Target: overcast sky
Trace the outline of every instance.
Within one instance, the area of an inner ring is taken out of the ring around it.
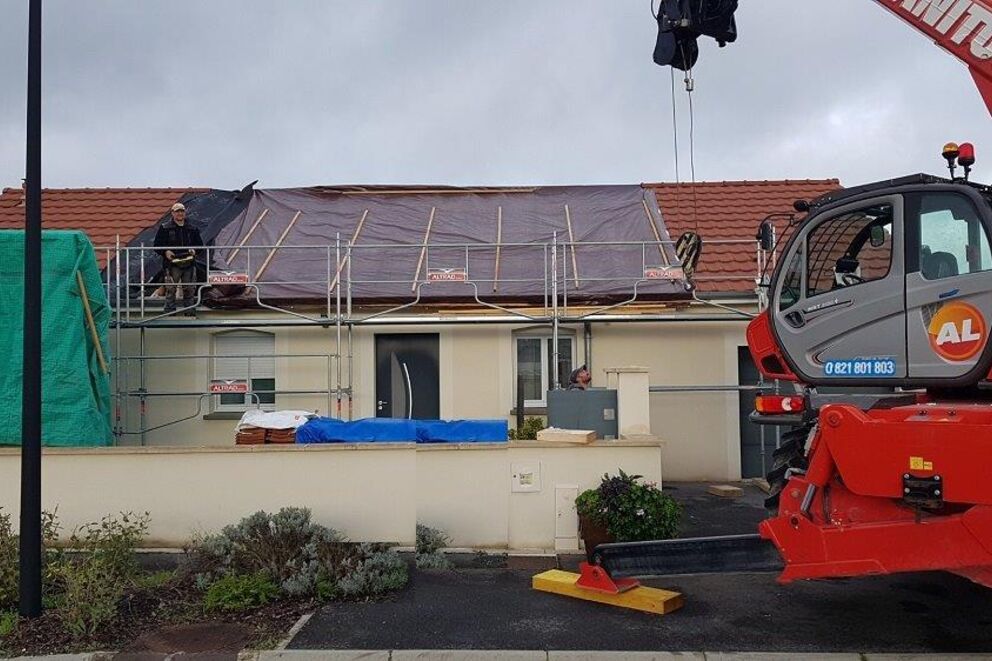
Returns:
[[[307,1],[45,0],[44,183],[47,187],[192,186],[234,188],[258,178],[262,187],[344,183],[531,184],[668,182],[675,179],[670,76],[650,61],[656,29],[646,0],[311,0]],[[990,179],[982,156],[992,157],[992,123],[965,67],[870,0],[742,0],[738,13],[739,41],[722,50],[705,41],[695,73],[695,175],[698,180],[838,177],[847,185],[919,171],[944,172],[939,149],[948,140],[972,140],[978,148],[977,178]],[[0,186],[18,186],[24,167],[27,0],[0,0]],[[677,80],[681,178],[689,179],[688,110],[680,76]]]

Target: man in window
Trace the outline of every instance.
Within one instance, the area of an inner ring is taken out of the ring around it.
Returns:
[[[591,375],[585,364],[583,364],[571,372],[569,376],[569,382],[566,389],[569,390],[584,390],[588,389],[591,383]]]
[[[181,287],[184,306],[191,306],[196,297],[195,277],[196,269],[195,263],[196,253],[193,247],[204,246],[199,230],[186,222],[186,210],[184,204],[176,202],[171,209],[171,220],[167,220],[159,227],[153,244],[164,260],[166,304],[163,311],[167,314],[176,310],[176,290]],[[185,313],[189,316],[195,316],[195,311],[192,307]]]

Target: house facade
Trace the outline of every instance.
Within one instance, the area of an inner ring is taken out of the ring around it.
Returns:
[[[744,327],[757,308],[756,283],[761,265],[775,258],[758,247],[754,232],[765,217],[790,213],[795,199],[809,199],[840,186],[836,180],[509,189],[345,187],[283,191],[184,189],[47,190],[43,200],[46,226],[86,230],[96,247],[116,314],[111,336],[114,369],[116,446],[217,447],[234,445],[234,426],[246,408],[307,410],[334,417],[506,418],[514,425],[521,399],[526,417],[545,415],[547,391],[563,384],[574,367],[588,365],[595,386],[606,386],[608,369],[639,366],[649,370],[651,433],[663,441],[661,453],[666,480],[730,480],[759,475],[775,443],[745,421],[757,376],[746,350]],[[213,247],[201,290],[222,290],[220,298],[197,300],[197,318],[165,315],[150,238],[173,202],[185,202],[192,221],[210,229]],[[686,230],[703,237],[703,252],[689,293],[677,273],[673,241]],[[0,197],[0,229],[18,227],[23,219],[23,192],[7,188]],[[216,384],[239,384],[245,392],[216,392]]]

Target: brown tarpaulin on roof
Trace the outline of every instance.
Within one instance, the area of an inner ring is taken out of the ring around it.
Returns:
[[[651,301],[686,297],[683,281],[643,280],[644,268],[679,264],[670,244],[660,251],[655,240],[670,241],[653,192],[638,185],[545,187],[524,189],[326,188],[256,190],[246,210],[219,233],[215,242],[218,246],[244,246],[231,258],[233,250],[217,250],[213,267],[248,274],[258,282],[261,299],[323,299],[339,265],[346,261],[346,246],[361,226],[354,244],[350,272],[343,267],[340,280],[345,290],[350,280],[352,299],[358,302],[415,300],[419,288],[420,301],[472,301],[475,297],[492,302],[543,301],[550,287],[552,237],[562,244],[569,243],[569,218],[575,246],[558,246],[559,295],[566,291],[570,301],[623,300],[632,296],[637,282],[638,298]],[[465,281],[441,281],[443,271],[465,269]],[[334,245],[338,235],[343,245],[339,263]],[[647,242],[613,247],[605,242]]]

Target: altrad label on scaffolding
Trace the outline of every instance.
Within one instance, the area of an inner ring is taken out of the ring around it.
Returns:
[[[430,282],[465,282],[469,279],[465,268],[430,268],[427,273],[427,280]]]
[[[249,278],[247,273],[219,272],[209,273],[208,280],[208,284],[213,285],[244,284],[248,284]]]
[[[653,266],[644,268],[644,279],[651,280],[683,280],[685,276],[684,271],[681,266]]]
[[[221,379],[215,379],[210,382],[209,392],[213,394],[245,394],[249,392],[248,380],[240,379],[225,380]]]

